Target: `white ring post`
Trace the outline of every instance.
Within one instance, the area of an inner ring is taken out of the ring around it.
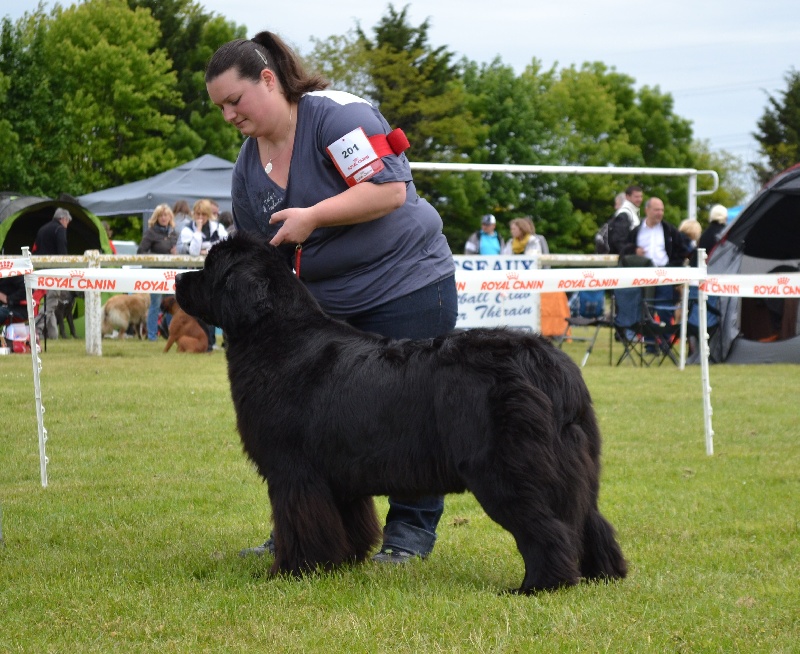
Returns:
[[[102,356],[102,337],[101,330],[102,320],[101,295],[99,291],[86,291],[84,295],[85,299],[85,326],[86,352],[91,355]],[[100,268],[99,251],[95,250],[85,251],[85,255],[88,259],[87,268]]]
[[[707,455],[713,455],[713,438],[714,434],[711,417],[713,413],[710,396],[711,390],[709,375],[709,350],[708,343],[709,339],[707,325],[707,298],[704,288],[704,284],[702,281],[698,286],[699,336],[701,373],[703,400],[705,435],[706,451]],[[698,249],[698,266],[704,278],[707,273],[705,249]]]
[[[683,371],[685,369],[687,346],[686,348],[687,338],[688,306],[689,284],[684,282],[681,303],[681,318],[680,341],[680,349],[679,370]]]
[[[47,471],[48,460],[46,452],[47,431],[44,426],[43,416],[45,411],[42,400],[40,373],[42,364],[39,351],[35,322],[35,314],[32,293],[33,274],[25,274],[25,282],[26,298],[28,310],[29,336],[31,348],[31,352],[38,434],[40,462],[40,474],[42,487],[46,488],[48,484]],[[22,256],[30,261],[29,249],[25,246],[22,250]]]

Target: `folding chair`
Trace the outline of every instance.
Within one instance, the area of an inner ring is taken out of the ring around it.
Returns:
[[[638,330],[643,340],[644,348],[642,359],[644,365],[650,365],[657,360],[659,367],[668,357],[676,366],[680,362],[674,348],[680,331],[680,324],[674,321],[675,306],[651,301],[642,300],[642,319]]]
[[[567,324],[563,333],[559,338],[558,345],[561,350],[565,339],[570,338],[574,341],[588,341],[588,346],[580,364],[583,368],[592,352],[600,331],[604,327],[612,328],[611,314],[605,313],[605,291],[579,291],[571,303],[577,305],[576,314],[564,319]],[[570,334],[572,327],[596,327],[593,334],[590,338],[574,336]]]
[[[643,295],[641,288],[626,288],[614,290],[614,304],[615,308],[613,320],[614,331],[616,340],[623,346],[623,351],[616,363],[617,367],[627,359],[634,365],[646,365],[644,346],[644,340],[641,334]]]

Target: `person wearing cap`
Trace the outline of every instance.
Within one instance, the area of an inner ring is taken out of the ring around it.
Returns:
[[[481,229],[472,234],[467,241],[465,247],[465,254],[499,255],[504,247],[504,240],[496,231],[496,218],[490,214],[486,214],[481,219]]]
[[[55,211],[52,220],[42,226],[38,231],[31,252],[36,255],[64,255],[68,254],[67,241],[67,229],[72,219],[71,214],[66,209],[58,207]],[[46,328],[47,339],[58,339],[56,312],[59,302],[71,303],[72,299],[69,291],[48,290],[45,299],[45,314],[37,320],[37,333]]]

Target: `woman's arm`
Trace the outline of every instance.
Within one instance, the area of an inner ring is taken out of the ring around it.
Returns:
[[[137,249],[137,254],[145,254],[149,253],[153,243],[152,234],[150,229],[148,229],[143,236],[142,240],[140,244]]]
[[[391,182],[383,184],[365,182],[356,185],[339,194],[324,200],[309,208],[290,208],[276,212],[270,219],[270,224],[283,223],[275,236],[271,241],[272,246],[286,242],[293,243],[303,243],[316,228],[350,225],[371,221],[384,216],[401,207],[406,199],[406,184],[402,182]]]

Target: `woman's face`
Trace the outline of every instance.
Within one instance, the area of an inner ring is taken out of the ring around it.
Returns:
[[[243,135],[255,137],[262,135],[271,128],[276,110],[276,96],[283,97],[278,89],[275,75],[267,69],[263,70],[260,80],[254,81],[240,77],[236,69],[232,68],[207,83],[207,91],[212,102],[221,109],[225,120],[236,127]]]
[[[172,216],[168,212],[164,211],[157,216],[157,220],[158,224],[162,226],[166,226],[170,224],[171,218]]]
[[[193,213],[193,218],[195,222],[202,221],[203,226],[208,222],[211,217],[210,213],[204,212],[200,210],[194,210]]]
[[[513,238],[520,239],[523,235],[521,230],[518,225],[515,223],[510,226],[510,231]]]

